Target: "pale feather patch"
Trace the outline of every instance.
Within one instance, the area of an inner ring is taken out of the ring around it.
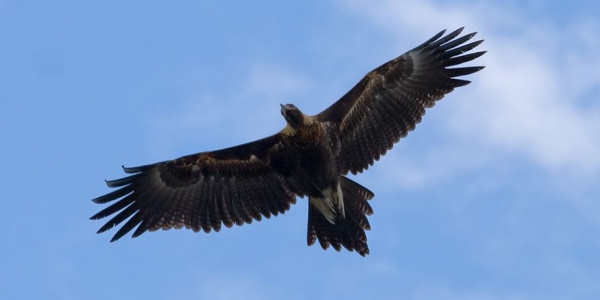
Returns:
[[[297,132],[293,127],[288,124],[286,124],[286,125],[281,131],[282,134],[288,136],[294,136]]]
[[[333,205],[335,205],[336,211],[336,212],[340,213],[342,217],[345,217],[344,205],[343,196],[340,183],[338,182],[336,190],[333,190],[330,188],[325,189],[324,194],[324,195],[329,201]]]
[[[316,118],[315,117],[304,114],[302,114],[303,116],[303,121],[304,125],[311,125],[315,123],[316,122]]]
[[[340,183],[338,181],[337,188],[337,204],[338,212],[340,212],[343,218],[345,218],[345,214],[344,201],[343,194]],[[334,202],[335,204],[335,201]]]
[[[310,203],[314,205],[317,209],[331,224],[335,224],[335,216],[336,212],[332,202],[328,199],[327,198],[323,198],[309,197],[309,199]]]
[[[313,197],[309,198],[310,202],[322,213],[331,224],[335,224],[335,216],[338,212],[345,219],[345,212],[344,207],[343,194],[341,189],[341,185],[338,183],[336,191],[331,189],[332,188],[328,188],[323,191],[324,198],[319,198]]]

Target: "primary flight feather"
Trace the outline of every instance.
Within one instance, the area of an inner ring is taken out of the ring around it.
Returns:
[[[456,78],[482,70],[483,66],[453,67],[473,60],[483,55],[485,51],[464,54],[480,44],[483,40],[467,43],[476,33],[459,36],[463,28],[444,36],[444,30],[419,46],[384,64],[370,72],[344,96],[324,111],[314,116],[305,115],[293,104],[281,105],[281,112],[287,123],[284,129],[274,135],[249,143],[225,149],[198,153],[171,160],[143,166],[123,169],[130,176],[106,182],[109,187],[119,189],[92,200],[99,204],[112,203],[107,207],[90,218],[95,220],[114,215],[97,233],[103,232],[124,222],[113,237],[111,243],[133,230],[133,238],[147,231],[184,227],[197,231],[219,231],[222,226],[230,227],[284,213],[300,197],[308,196],[309,203],[307,243],[311,246],[317,239],[324,250],[331,246],[338,251],[343,247],[364,256],[369,253],[365,231],[371,229],[366,215],[371,215],[373,211],[368,201],[375,196],[371,191],[344,176],[350,172],[355,174],[368,168],[420,122],[425,110],[457,87],[467,85],[470,81]]]

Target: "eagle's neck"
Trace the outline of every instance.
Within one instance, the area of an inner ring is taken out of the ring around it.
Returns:
[[[286,119],[287,123],[285,127],[282,131],[283,134],[293,136],[291,135],[296,135],[299,131],[303,131],[310,130],[310,128],[314,126],[317,122],[315,117],[306,115],[302,113],[301,114],[301,120],[297,121],[298,120],[295,120],[291,122],[290,121]]]

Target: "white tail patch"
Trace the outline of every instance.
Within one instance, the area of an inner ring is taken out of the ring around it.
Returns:
[[[310,203],[314,205],[317,209],[331,224],[335,224],[335,216],[336,212],[332,202],[328,199],[327,198],[323,198],[309,197],[309,199]]]
[[[345,217],[344,198],[340,183],[338,181],[337,188],[337,194],[336,192],[337,203],[334,201],[337,205],[338,210],[341,214],[344,219]]]
[[[316,207],[318,211],[322,213],[325,217],[331,224],[335,224],[335,215],[339,213],[345,218],[343,195],[339,182],[335,191],[330,188],[325,189],[323,193],[325,197],[323,198],[310,197],[309,200]]]

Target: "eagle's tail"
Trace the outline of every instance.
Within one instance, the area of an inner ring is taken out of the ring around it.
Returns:
[[[362,256],[369,254],[369,250],[365,230],[370,230],[370,225],[366,216],[372,214],[373,210],[367,201],[373,198],[374,194],[366,188],[351,180],[343,176],[340,176],[340,183],[343,195],[345,213],[345,217],[341,214],[335,215],[335,220],[333,225],[309,200],[309,207],[308,232],[307,241],[309,246],[314,244],[317,238],[323,249],[327,249],[331,244],[335,250],[340,251],[342,246],[350,251],[355,251]]]

